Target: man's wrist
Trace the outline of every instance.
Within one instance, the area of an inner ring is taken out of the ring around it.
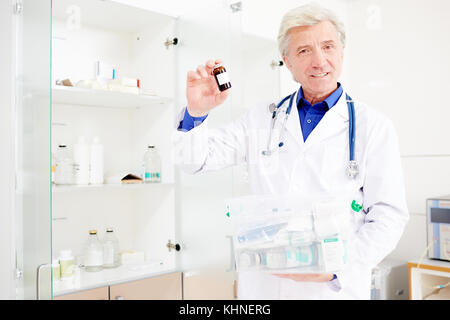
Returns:
[[[184,112],[184,116],[182,120],[180,122],[178,128],[179,131],[189,131],[202,123],[206,119],[208,115],[201,117],[194,117],[189,114],[187,107],[186,107]]]
[[[339,292],[342,288],[339,280],[336,274],[333,274],[333,278],[329,281],[327,283],[330,289],[336,292]]]
[[[208,115],[208,113],[201,113],[190,110],[189,111],[189,107],[186,108],[186,109],[190,117],[191,116],[193,118],[202,118]]]

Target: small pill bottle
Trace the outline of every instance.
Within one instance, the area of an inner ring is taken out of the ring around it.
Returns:
[[[58,259],[53,259],[52,264],[52,273],[53,281],[55,281],[60,280],[61,276],[60,268],[60,264]]]
[[[70,279],[73,275],[74,261],[74,257],[71,250],[61,250],[59,258],[60,268],[60,276],[61,280],[65,280]]]
[[[216,64],[214,67],[213,71],[213,75],[214,75],[220,91],[224,91],[230,88],[231,88],[231,83],[227,72],[225,68],[222,64]]]

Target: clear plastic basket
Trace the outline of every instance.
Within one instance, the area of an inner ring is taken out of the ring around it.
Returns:
[[[348,199],[339,199],[331,197],[321,197],[311,198],[307,200],[296,197],[264,196],[247,196],[249,197],[234,198],[227,201],[227,208],[233,224],[233,245],[237,271],[255,270],[276,273],[328,273],[338,271],[345,267],[347,261],[346,250],[351,222],[349,211],[350,203]]]

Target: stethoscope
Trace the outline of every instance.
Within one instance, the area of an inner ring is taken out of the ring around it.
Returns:
[[[271,124],[267,146],[267,150],[262,151],[262,155],[268,156],[272,155],[276,150],[270,148],[272,137],[273,132],[278,115],[281,110],[281,106],[289,99],[289,104],[286,110],[285,115],[281,129],[278,146],[279,149],[284,146],[283,138],[286,126],[287,121],[292,109],[293,102],[296,92],[292,93],[294,94],[289,95],[282,99],[278,105],[275,105],[273,102],[269,107],[269,109],[272,114]],[[359,172],[359,167],[357,162],[354,157],[355,135],[355,118],[354,103],[351,97],[346,93],[346,100],[348,108],[349,122],[349,161],[348,166],[346,172],[349,178],[354,179],[358,176]]]

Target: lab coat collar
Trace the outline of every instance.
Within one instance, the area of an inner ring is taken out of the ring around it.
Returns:
[[[344,91],[335,106],[328,111],[321,120],[308,137],[305,143],[305,148],[312,145],[319,143],[330,137],[335,135],[340,132],[344,130],[348,130],[348,122],[349,118],[348,113],[348,108],[346,100],[346,95]]]
[[[304,141],[302,131],[300,126],[300,122],[299,113],[295,105],[294,107],[293,105],[290,115],[286,124],[286,128],[288,132],[292,135],[293,139],[297,142],[298,146],[302,147],[304,143],[302,142]],[[298,99],[298,97],[299,91],[297,91],[293,100],[294,104]]]
[[[349,119],[347,102],[346,97],[346,92],[344,91],[338,101],[335,106],[328,111],[325,115],[330,112],[335,112],[340,116],[341,116],[344,121],[348,121]]]
[[[310,134],[305,143],[304,141],[302,131],[300,125],[299,113],[295,110],[292,110],[286,125],[287,130],[293,137],[301,149],[303,149],[308,146],[319,142],[346,128],[348,129],[347,121],[348,123],[348,109],[346,101],[346,95],[344,91],[336,104],[331,109],[327,111],[322,119]],[[297,101],[298,90],[293,101]]]

